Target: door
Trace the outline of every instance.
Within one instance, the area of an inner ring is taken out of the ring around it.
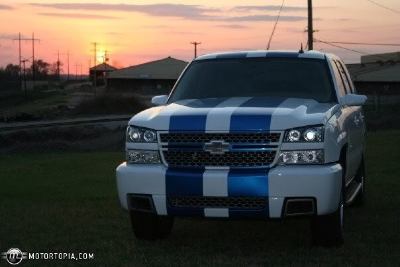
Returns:
[[[355,154],[355,166],[356,172],[363,156],[365,144],[366,126],[363,109],[362,106],[353,106],[352,108],[354,124],[354,138],[353,142]],[[339,61],[339,63],[342,69],[349,87],[351,93],[355,94],[357,93],[348,71],[346,67],[343,62]]]
[[[345,180],[346,185],[348,185],[354,177],[357,169],[358,164],[357,147],[357,136],[358,138],[356,123],[355,111],[354,107],[342,106],[341,109],[342,109],[341,116],[340,120],[342,124],[342,131],[346,132],[347,140],[346,169]],[[338,85],[338,97],[341,97],[352,92],[350,84],[346,77],[344,69],[341,66],[339,61],[333,59],[333,68],[335,73],[335,77]]]
[[[361,161],[361,157],[363,152],[364,128],[364,119],[362,113],[362,108],[353,106],[351,107],[344,107],[349,110],[349,116],[347,125],[347,129],[349,138],[348,146],[347,169],[348,170],[346,179],[346,183],[350,182],[355,176]],[[345,65],[340,60],[335,61],[344,86],[344,90],[346,94],[355,94],[354,86],[350,78],[349,74]]]

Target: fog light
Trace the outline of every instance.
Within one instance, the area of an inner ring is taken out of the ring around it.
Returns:
[[[128,150],[126,154],[126,159],[128,163],[133,164],[159,164],[160,162],[160,158],[159,153],[158,151],[142,150]]]
[[[324,162],[324,154],[323,150],[306,150],[302,151],[281,151],[279,158],[279,164],[323,164]]]

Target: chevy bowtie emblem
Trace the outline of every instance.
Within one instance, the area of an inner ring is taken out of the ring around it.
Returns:
[[[229,152],[230,144],[223,141],[211,141],[209,142],[204,144],[204,151],[208,152],[211,154],[221,155],[227,153],[225,152]]]

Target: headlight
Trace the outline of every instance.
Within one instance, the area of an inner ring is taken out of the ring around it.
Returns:
[[[300,151],[281,151],[279,158],[278,164],[323,164],[324,162],[324,154],[323,150],[304,150]]]
[[[161,163],[159,153],[158,151],[144,150],[128,150],[126,153],[126,159],[128,163],[133,164],[159,164]]]
[[[284,137],[284,142],[323,142],[324,138],[324,127],[322,126],[311,126],[309,127],[305,127],[287,130]]]
[[[156,143],[157,141],[157,135],[156,131],[149,129],[138,127],[133,126],[129,126],[128,125],[126,138],[127,142],[132,142],[141,143],[139,142],[146,143]]]

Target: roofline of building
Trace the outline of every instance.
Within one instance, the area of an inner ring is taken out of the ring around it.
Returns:
[[[89,70],[94,70],[94,69],[98,70],[95,68],[102,66],[103,65],[105,65],[115,70],[117,70],[119,69],[107,63],[103,62],[104,63],[101,63],[90,68]],[[97,69],[99,70],[101,70],[101,69]]]
[[[142,63],[135,65],[133,65],[126,67],[118,69],[118,71],[123,70],[125,70],[131,68],[140,67],[145,65],[152,64],[168,59],[171,59],[182,62],[183,63],[188,64],[189,62],[182,60],[169,56],[168,57],[152,61]]]

